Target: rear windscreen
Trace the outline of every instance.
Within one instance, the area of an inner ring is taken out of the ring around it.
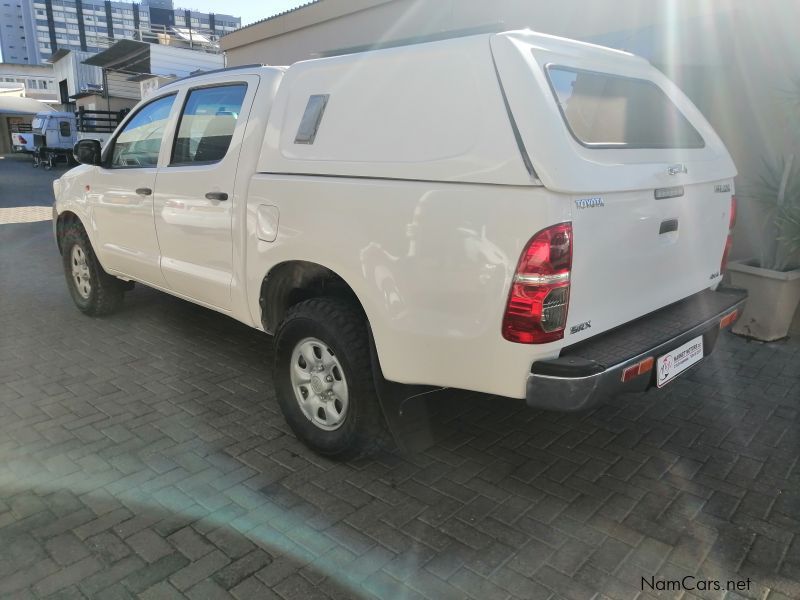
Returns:
[[[704,148],[704,141],[700,135],[660,88],[652,82],[645,80],[551,65],[547,70],[550,83],[563,116],[573,136],[583,145],[592,148]]]

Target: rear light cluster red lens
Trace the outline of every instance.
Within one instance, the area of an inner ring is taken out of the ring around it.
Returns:
[[[735,196],[731,196],[731,205],[729,223],[729,230],[725,245],[721,262],[720,273],[724,273],[727,267],[730,253],[733,243],[733,232],[735,227],[737,215],[737,202]]]
[[[567,318],[570,286],[570,275],[572,260],[572,223],[562,223],[540,231],[527,244],[519,261],[512,285],[502,325],[502,336],[509,341],[528,344],[540,344],[562,339]]]
[[[627,382],[640,375],[650,372],[654,365],[654,357],[648,357],[631,366],[624,368],[621,379],[623,382]]]
[[[737,319],[739,315],[738,313],[738,309],[737,309],[729,313],[722,318],[720,322],[720,329],[726,328],[732,325]]]

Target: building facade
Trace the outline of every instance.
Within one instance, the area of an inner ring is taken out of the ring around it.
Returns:
[[[58,102],[59,98],[54,71],[52,65],[38,65],[7,63],[0,63],[0,84],[8,84],[2,87],[22,86],[25,97],[48,102]]]
[[[219,37],[241,26],[241,19],[230,15],[202,13],[174,7],[171,0],[145,0],[141,3],[100,0],[0,0],[0,49],[4,61],[26,64],[43,64],[59,49],[74,50],[95,53],[109,47],[117,40],[126,39],[161,42],[160,35],[176,35],[182,40],[188,38],[190,44],[214,44]]]
[[[30,58],[35,55],[36,39],[31,13],[32,5],[30,0],[1,0],[0,5],[0,52],[3,62],[19,64],[37,64]]]

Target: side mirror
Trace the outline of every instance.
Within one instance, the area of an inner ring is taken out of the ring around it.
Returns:
[[[101,164],[101,145],[98,140],[90,139],[84,139],[79,141],[74,145],[73,152],[75,160],[82,164],[93,165],[97,165]]]

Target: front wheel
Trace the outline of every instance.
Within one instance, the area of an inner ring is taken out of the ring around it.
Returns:
[[[84,229],[77,222],[65,225],[65,230],[61,239],[62,259],[67,284],[71,297],[78,308],[87,315],[98,316],[109,314],[115,311],[122,303],[125,284],[120,280],[106,273],[102,268],[95,254]]]
[[[387,442],[388,435],[378,401],[372,375],[366,319],[359,309],[345,301],[328,297],[303,301],[291,308],[276,332],[273,379],[277,400],[288,423],[299,439],[318,453],[337,459],[346,459],[378,450]]]

